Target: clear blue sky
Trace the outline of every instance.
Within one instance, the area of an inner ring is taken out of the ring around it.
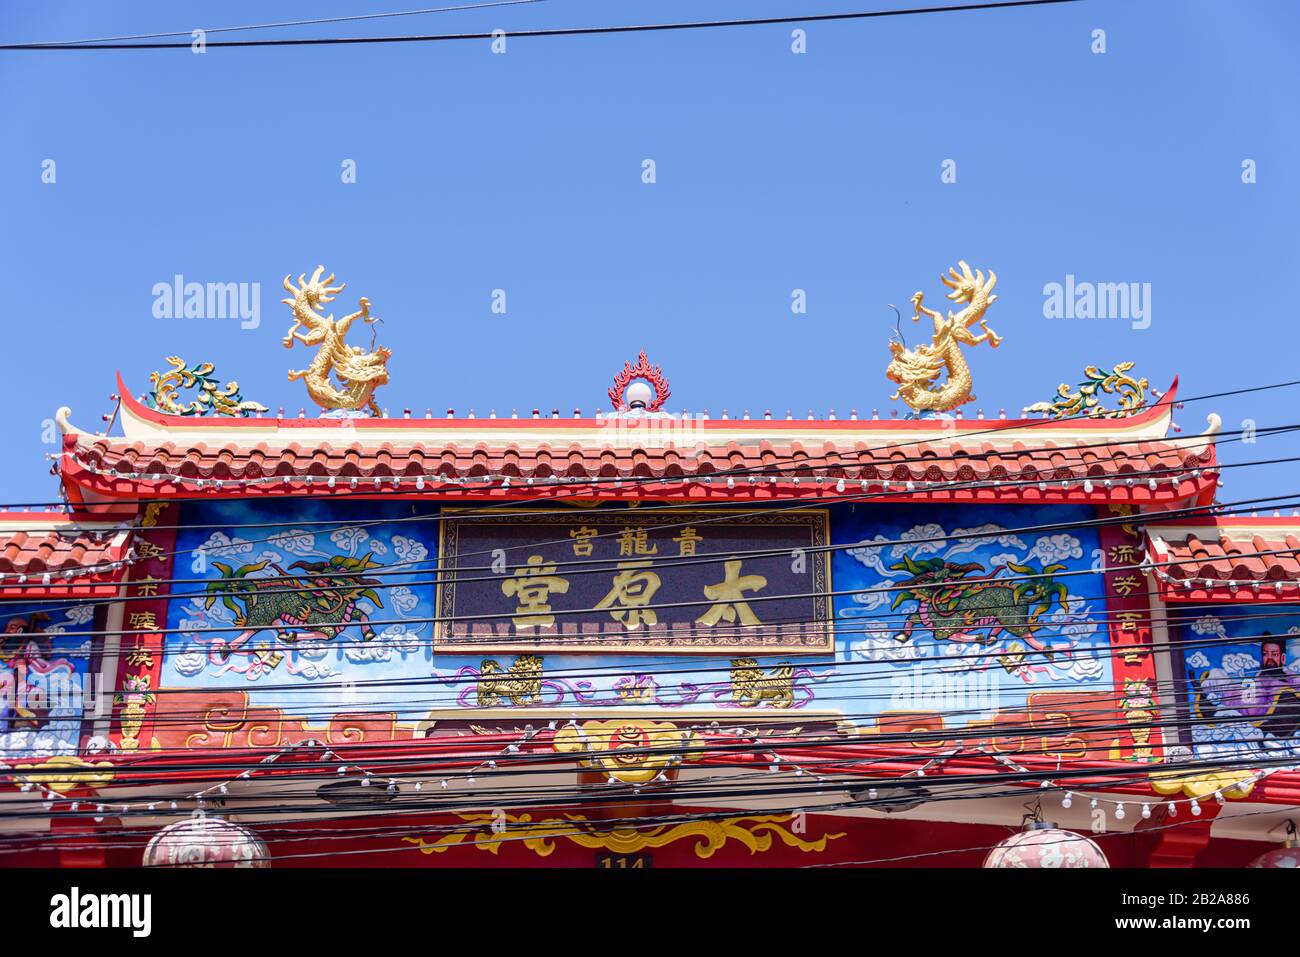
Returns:
[[[6,501],[50,500],[55,486],[42,459],[41,422],[66,403],[82,428],[96,427],[119,367],[137,393],[167,354],[212,361],[250,397],[297,412],[307,395],[284,371],[306,365],[307,353],[280,347],[289,322],[278,279],[324,264],[349,284],[335,311],[368,295],[395,356],[380,402],[393,410],[596,409],[620,364],[645,347],[671,378],[674,410],[886,410],[892,386],[882,377],[893,313],[918,287],[939,302],[938,273],[960,257],[998,272],[1000,300],[987,316],[1006,343],[972,354],[979,405],[1012,410],[1045,397],[1088,364],[1130,359],[1161,389],[1177,374],[1184,396],[1299,377],[1294,294],[1300,235],[1300,137],[1296,117],[1300,8],[1292,2],[1106,2],[807,26],[807,54],[791,53],[790,26],[512,41],[502,56],[484,42],[255,50],[0,54],[0,271],[4,284]],[[0,32],[5,41],[62,40],[409,8],[419,2],[259,2],[3,5]],[[548,3],[275,33],[281,35],[473,31],[870,9],[869,1]],[[194,281],[262,283],[261,327],[247,331],[231,320],[155,320],[151,287],[180,273]],[[1043,285],[1070,274],[1087,281],[1151,283],[1151,324],[1043,318]],[[1300,389],[1190,405],[1177,419],[1198,432],[1210,407],[1224,413],[1225,429],[1300,421]],[[1292,490],[1300,468],[1229,469],[1225,500]],[[1226,462],[1300,453],[1300,441],[1269,439],[1223,447]],[[807,315],[790,313],[794,288],[807,290]],[[495,288],[507,290],[507,315],[489,311]],[[341,183],[342,160],[357,161],[357,183]],[[1242,184],[1242,160],[1256,161],[1258,183]],[[1091,53],[1093,29],[1105,29],[1107,53]],[[41,183],[43,160],[56,160],[57,183]],[[941,183],[943,160],[956,160],[957,183]],[[640,181],[645,158],[657,162],[657,183]]]

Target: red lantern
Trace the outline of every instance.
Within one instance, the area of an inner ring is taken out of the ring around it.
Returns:
[[[1283,847],[1264,853],[1254,860],[1249,866],[1253,868],[1293,868],[1300,867],[1300,848],[1290,847]]]
[[[1266,852],[1255,859],[1249,866],[1253,868],[1295,868],[1300,867],[1300,842],[1297,838],[1296,825],[1288,820],[1287,831],[1287,836],[1282,847]]]
[[[143,855],[143,866],[182,867],[264,868],[270,866],[270,855],[264,842],[248,829],[223,819],[196,813],[191,819],[174,823],[163,828],[148,842]]]
[[[1095,842],[1077,833],[1057,828],[1054,824],[1042,821],[1030,821],[1024,830],[1003,840],[990,851],[983,863],[983,868],[1108,868],[1109,864],[1104,854]]]

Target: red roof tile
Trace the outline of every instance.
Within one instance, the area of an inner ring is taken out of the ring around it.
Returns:
[[[50,520],[47,516],[32,516],[24,526],[24,518],[6,514],[4,523],[0,525],[0,597],[43,597],[50,594],[67,595],[99,593],[123,577],[128,557],[130,531],[115,527],[88,527],[71,523],[54,527],[41,527]]]
[[[1300,521],[1259,519],[1255,524],[1245,524],[1240,520],[1210,528],[1187,529],[1176,526],[1153,526],[1148,529],[1149,542],[1148,555],[1163,597],[1169,601],[1300,601]]]
[[[1213,444],[1194,450],[1176,442],[1146,441],[1097,447],[1081,439],[1076,446],[1048,442],[1033,448],[999,448],[992,443],[922,442],[884,449],[862,442],[728,444],[686,448],[645,448],[545,443],[524,447],[514,444],[397,445],[393,443],[305,447],[299,444],[241,446],[173,443],[152,444],[73,434],[64,438],[63,480],[107,495],[358,494],[431,492],[439,496],[525,498],[574,492],[574,485],[596,484],[590,494],[601,497],[670,497],[767,498],[831,492],[842,480],[846,496],[879,491],[887,484],[893,497],[941,500],[1151,502],[1197,497],[1208,502],[1217,478]]]

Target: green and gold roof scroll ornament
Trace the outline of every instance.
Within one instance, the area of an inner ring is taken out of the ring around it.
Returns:
[[[1087,366],[1084,371],[1085,380],[1072,389],[1065,382],[1059,385],[1056,398],[1049,402],[1039,402],[1024,408],[1025,413],[1041,413],[1056,419],[1083,417],[1124,417],[1134,414],[1147,405],[1148,378],[1135,379],[1128,374],[1135,362],[1120,362],[1108,373],[1095,366]],[[1108,394],[1116,397],[1118,408],[1111,410],[1101,404],[1103,397]]]
[[[240,417],[267,411],[266,407],[256,402],[243,399],[236,381],[232,380],[222,386],[214,375],[214,364],[205,361],[190,368],[180,356],[169,356],[166,361],[174,367],[163,374],[155,370],[150,376],[152,391],[145,399],[146,407],[168,414],[187,416],[201,416],[208,415]],[[188,402],[182,402],[181,390],[197,389],[197,396]]]

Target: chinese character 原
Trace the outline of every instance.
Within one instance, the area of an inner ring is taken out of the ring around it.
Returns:
[[[611,590],[594,608],[599,609],[610,609],[611,616],[616,620],[624,623],[629,630],[637,629],[643,622],[650,625],[657,624],[657,615],[653,609],[646,607],[661,584],[660,576],[649,569],[651,562],[647,560],[618,563],[619,572],[614,576]]]

